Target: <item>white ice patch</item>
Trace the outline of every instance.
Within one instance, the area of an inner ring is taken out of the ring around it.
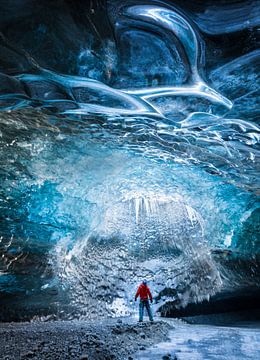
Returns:
[[[116,317],[125,316],[129,316],[130,314],[129,308],[124,299],[120,298],[116,298],[112,303],[112,304],[107,306],[107,307],[110,311],[110,313],[114,313],[115,318]]]
[[[226,247],[230,247],[232,243],[233,231],[232,229],[231,233],[227,234],[226,238],[225,236],[224,244]]]

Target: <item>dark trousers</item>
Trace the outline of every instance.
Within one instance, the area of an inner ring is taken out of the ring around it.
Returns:
[[[144,310],[144,306],[146,308],[149,318],[150,321],[153,321],[153,317],[152,312],[150,305],[149,300],[140,300],[139,307],[139,321],[143,321]]]

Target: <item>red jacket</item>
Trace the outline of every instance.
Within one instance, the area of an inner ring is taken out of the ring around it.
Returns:
[[[148,286],[142,283],[138,288],[138,289],[135,296],[135,300],[137,300],[138,296],[140,296],[140,299],[143,300],[148,300],[148,296],[149,297],[151,302],[153,301],[152,296],[150,290]]]

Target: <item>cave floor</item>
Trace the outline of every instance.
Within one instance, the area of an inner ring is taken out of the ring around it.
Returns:
[[[114,360],[121,359],[128,360],[168,360],[227,359],[231,360],[248,359],[260,359],[260,323],[245,323],[235,326],[190,325],[180,320],[171,319],[162,320],[157,318],[153,324],[147,321],[141,324],[137,323],[136,318],[125,318],[120,320],[113,319],[96,322],[76,321],[57,321],[22,323],[0,323],[0,358],[5,360],[20,359],[49,359]]]
[[[78,359],[85,360],[102,360],[133,359],[133,356],[138,350],[147,348],[153,344],[167,340],[167,335],[173,326],[168,322],[158,320],[153,323],[147,322],[139,323],[133,318],[127,318],[123,319],[113,319],[93,322],[81,321],[55,321],[23,323],[0,323],[0,360],[36,359],[43,360],[45,359],[56,360],[74,360]]]
[[[141,360],[153,360],[157,359],[172,360],[209,360],[213,359],[224,360],[260,359],[260,323],[256,323],[250,322],[237,327],[232,326],[196,325],[180,324],[169,332],[170,341],[160,343],[149,348],[144,351],[140,351],[135,355],[134,359]]]

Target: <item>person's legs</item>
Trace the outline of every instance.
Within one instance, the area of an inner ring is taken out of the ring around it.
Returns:
[[[140,300],[139,305],[139,321],[142,322],[143,320],[144,303],[144,302]]]
[[[145,304],[149,318],[150,321],[153,321],[153,317],[151,307],[148,299],[146,302],[145,300]]]

